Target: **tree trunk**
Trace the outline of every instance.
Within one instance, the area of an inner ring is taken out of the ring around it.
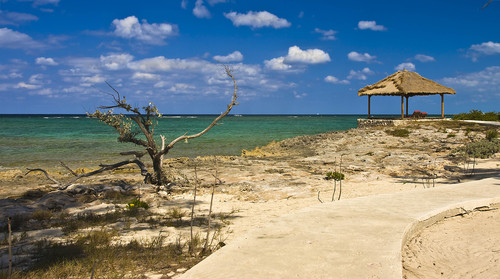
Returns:
[[[150,183],[156,185],[165,185],[169,183],[168,179],[165,174],[162,164],[162,157],[164,156],[160,156],[156,155],[157,156],[152,157],[153,165],[153,175],[152,175]]]

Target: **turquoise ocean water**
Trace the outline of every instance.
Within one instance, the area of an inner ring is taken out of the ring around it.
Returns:
[[[125,158],[119,152],[143,149],[130,143],[117,143],[117,135],[113,128],[109,127],[95,119],[88,118],[83,115],[0,115],[0,168],[41,167],[57,167],[60,161],[65,161],[70,167],[95,166],[101,163],[115,162]],[[181,156],[194,157],[202,155],[240,155],[242,149],[252,149],[266,144],[274,140],[281,140],[301,135],[308,135],[337,130],[345,130],[356,127],[356,119],[367,116],[355,115],[244,115],[242,116],[228,116],[221,121],[224,125],[216,126],[206,134],[199,138],[177,143],[166,157],[177,157]],[[158,137],[157,142],[160,143],[159,134],[167,136],[167,142],[187,132],[196,133],[205,128],[216,117],[208,115],[187,116],[163,116],[158,122],[155,133]]]

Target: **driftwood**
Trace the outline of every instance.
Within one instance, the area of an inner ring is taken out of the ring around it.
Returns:
[[[24,175],[28,175],[29,173],[38,171],[44,173],[47,178],[58,185],[58,190],[64,190],[77,180],[82,178],[87,177],[111,170],[130,164],[135,164],[139,167],[141,171],[141,175],[145,177],[145,181],[147,181],[151,175],[147,170],[147,169],[143,162],[136,158],[128,160],[119,162],[114,164],[108,165],[101,164],[99,169],[87,173],[77,174],[61,161],[61,165],[67,169],[74,176],[69,182],[63,183],[51,177],[46,170],[38,168],[39,169],[28,169],[28,172]]]

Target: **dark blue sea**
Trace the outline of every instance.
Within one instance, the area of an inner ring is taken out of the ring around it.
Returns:
[[[96,120],[83,115],[0,115],[0,168],[39,167],[56,167],[62,160],[72,167],[89,166],[95,166],[101,163],[114,162],[125,158],[118,153],[125,151],[143,150],[134,144],[117,142],[117,134],[114,129]],[[357,127],[357,118],[366,117],[365,115],[230,115],[222,120],[223,125],[216,126],[206,134],[199,138],[177,143],[166,157],[193,157],[207,155],[240,155],[243,149],[250,149],[267,144],[272,141],[277,141],[301,135],[308,135],[321,133],[329,131],[344,130]],[[212,122],[214,115],[185,115],[179,116],[167,115],[159,119],[155,132],[159,145],[161,141],[159,135],[165,135],[168,142],[187,132],[190,134],[199,132]]]

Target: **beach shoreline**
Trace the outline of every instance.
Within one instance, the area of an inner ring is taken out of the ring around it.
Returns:
[[[422,124],[413,123],[405,128],[411,132],[408,137],[395,136],[390,134],[394,127],[382,127],[362,128],[296,137],[273,143],[245,152],[242,156],[219,156],[217,174],[221,183],[217,183],[214,202],[214,211],[225,216],[227,223],[224,227],[224,242],[228,243],[252,229],[258,228],[270,220],[289,212],[323,202],[331,202],[334,183],[325,179],[326,172],[339,170],[346,175],[342,187],[341,199],[433,187],[494,176],[500,174],[500,160],[497,154],[489,159],[477,159],[474,176],[465,176],[463,170],[463,161],[451,151],[470,141],[483,139],[486,128],[475,124],[464,124],[453,121],[445,124],[439,122]],[[194,159],[184,158],[167,159],[164,166],[174,170],[179,179],[171,196],[164,191],[145,187],[141,190],[143,199],[151,205],[149,210],[164,215],[168,208],[178,208],[187,212],[193,197],[192,188],[183,186],[183,180],[194,180],[194,166],[201,182],[197,198],[198,204],[196,209],[199,216],[206,216],[210,202],[210,190],[214,180],[215,167],[213,155]],[[1,198],[18,197],[26,190],[50,186],[50,182],[41,174],[31,174],[25,177],[22,170],[0,171]],[[128,185],[139,185],[142,178],[135,168],[126,168],[116,172],[79,180],[77,185],[119,185],[123,182]],[[125,241],[140,237],[150,237],[158,233],[157,229],[125,229],[119,232],[119,238]],[[88,203],[84,203],[69,211],[75,212],[108,206],[110,201],[97,198]],[[168,240],[173,241],[178,233],[188,235],[188,228],[176,229],[169,228],[171,234]],[[69,175],[60,173],[58,178],[67,179]],[[340,170],[340,158],[343,166]]]

